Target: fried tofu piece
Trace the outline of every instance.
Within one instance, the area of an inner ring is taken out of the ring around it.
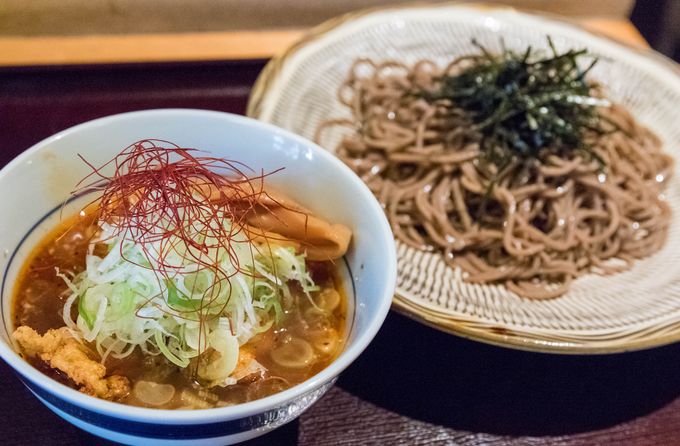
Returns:
[[[72,381],[81,386],[80,391],[93,396],[110,400],[119,400],[130,393],[130,381],[125,377],[117,375],[106,377],[106,367],[96,360],[91,359],[89,349],[74,338],[66,327],[58,329],[50,329],[42,336],[28,326],[20,326],[13,332],[13,337],[19,344],[27,356],[38,357],[51,367],[59,370],[66,374]]]

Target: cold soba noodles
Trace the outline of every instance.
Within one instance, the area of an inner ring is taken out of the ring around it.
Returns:
[[[345,226],[324,221],[291,199],[266,186],[269,173],[256,175],[238,162],[204,156],[198,152],[157,141],[141,141],[130,146],[108,164],[95,170],[78,192],[100,191],[100,197],[77,216],[64,220],[33,252],[19,277],[14,304],[15,339],[28,362],[56,380],[94,396],[133,405],[169,409],[201,409],[242,403],[267,396],[302,382],[326,367],[342,348],[347,305],[335,267],[348,248],[352,232]],[[110,176],[103,175],[108,168],[115,172]]]
[[[397,60],[380,61],[357,59],[337,95],[351,117],[328,120],[320,125],[316,138],[319,143],[329,129],[342,129],[344,135],[335,149],[338,156],[362,178],[384,206],[397,240],[414,248],[441,253],[451,266],[463,268],[465,281],[500,285],[525,298],[553,298],[566,293],[573,279],[587,272],[608,274],[630,268],[634,260],[656,253],[665,241],[671,218],[670,206],[660,197],[673,168],[673,159],[662,151],[660,139],[622,108],[606,99],[604,90],[586,77],[596,60],[584,50],[556,51],[549,38],[550,51],[542,52],[528,48],[520,53],[506,49],[498,55],[475,43],[479,52],[453,60],[447,67],[425,59],[410,66]]]

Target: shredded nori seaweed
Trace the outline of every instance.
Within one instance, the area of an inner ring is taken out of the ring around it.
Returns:
[[[496,165],[498,172],[515,160],[524,161],[543,157],[549,154],[567,158],[575,150],[581,151],[587,159],[602,161],[586,142],[583,135],[589,130],[601,134],[615,130],[606,126],[607,120],[601,119],[597,107],[610,105],[607,101],[595,95],[596,84],[586,82],[586,75],[599,60],[585,49],[571,50],[559,53],[549,37],[550,54],[533,50],[530,45],[522,54],[506,48],[499,54],[493,54],[473,39],[473,44],[480,50],[480,54],[462,58],[470,65],[458,73],[441,77],[439,90],[420,93],[428,101],[448,99],[458,108],[465,110],[482,136],[481,147],[485,160]],[[581,59],[587,59],[587,63],[581,63]]]

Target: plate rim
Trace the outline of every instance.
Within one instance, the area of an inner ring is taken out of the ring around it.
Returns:
[[[284,51],[270,59],[256,79],[247,103],[246,115],[259,120],[262,116],[268,93],[277,87],[281,73],[289,62],[299,51],[323,38],[329,33],[349,23],[369,15],[416,9],[434,9],[443,8],[472,10],[482,13],[503,12],[542,21],[554,22],[601,39],[662,66],[680,78],[680,64],[650,48],[637,47],[597,30],[589,29],[575,19],[545,12],[495,4],[472,2],[458,2],[454,0],[434,3],[425,1],[398,5],[369,7],[346,13],[323,22],[313,27]],[[436,310],[419,309],[419,303],[404,296],[396,289],[391,308],[400,314],[432,328],[467,339],[495,346],[531,352],[574,355],[586,354],[591,355],[612,354],[642,350],[659,347],[680,341],[680,321],[674,331],[660,336],[649,336],[637,339],[596,341],[585,339],[581,342],[572,340],[558,341],[536,335],[531,335],[518,329],[503,327],[501,323],[496,326],[477,327],[442,311],[435,315]]]

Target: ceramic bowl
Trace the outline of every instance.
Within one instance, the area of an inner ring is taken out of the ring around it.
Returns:
[[[127,113],[95,120],[63,131],[31,147],[0,171],[0,239],[1,303],[0,355],[16,372],[25,385],[48,407],[64,419],[93,434],[126,444],[162,445],[224,445],[256,437],[296,418],[327,391],[340,373],[363,351],[381,326],[390,306],[396,279],[396,253],[391,231],[381,208],[370,192],[349,168],[313,143],[280,128],[240,116],[210,111],[170,109]],[[78,153],[96,165],[104,163],[132,142],[148,138],[168,140],[185,147],[194,147],[268,171],[283,167],[283,171],[270,177],[270,184],[331,221],[343,223],[354,231],[351,247],[340,268],[349,300],[347,337],[344,350],[328,367],[306,381],[280,393],[244,404],[205,410],[160,410],[128,406],[91,397],[52,380],[32,367],[17,354],[11,340],[13,287],[22,264],[32,248],[57,222],[61,213],[75,212],[77,203],[72,202],[61,212],[61,205],[79,180],[91,171],[78,157]]]

